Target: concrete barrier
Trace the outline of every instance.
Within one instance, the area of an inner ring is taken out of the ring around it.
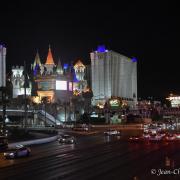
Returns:
[[[24,145],[31,145],[40,144],[47,143],[57,140],[58,136],[56,134],[56,136],[45,138],[32,140],[17,142],[8,144],[8,147],[11,148],[12,148],[19,144]]]

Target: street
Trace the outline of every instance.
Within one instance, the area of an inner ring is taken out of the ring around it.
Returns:
[[[148,180],[180,179],[180,174],[177,169],[180,168],[180,157],[179,153],[180,149],[180,142],[143,143],[138,143],[125,141],[118,137],[111,138],[105,137],[102,133],[100,134],[86,136],[76,135],[77,144],[59,144],[58,141],[42,145],[33,146],[31,147],[32,153],[30,157],[11,160],[5,160],[1,152],[0,157],[0,179],[36,179],[40,180],[54,179],[73,180],[99,179],[138,180]],[[174,174],[171,170],[176,170]],[[169,165],[167,162],[169,159]]]

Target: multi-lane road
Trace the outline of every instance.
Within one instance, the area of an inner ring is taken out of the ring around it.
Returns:
[[[51,143],[31,147],[32,153],[30,157],[11,160],[5,160],[1,152],[0,157],[0,180],[6,179],[15,180],[21,179],[24,180],[29,179],[36,180],[60,179],[65,180],[84,180],[88,179],[113,180],[151,180],[180,179],[180,143],[176,142],[170,143],[134,143],[121,140],[121,138],[110,138],[106,137],[102,134],[95,134],[97,135],[83,136],[76,136],[77,143],[72,145],[70,144],[60,144],[56,141]]]

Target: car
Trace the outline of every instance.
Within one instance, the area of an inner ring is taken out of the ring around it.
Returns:
[[[155,141],[153,142],[161,141],[163,137],[163,135],[159,134],[151,134],[149,138],[150,141]]]
[[[164,138],[165,141],[173,141],[177,140],[177,138],[175,134],[167,134]]]
[[[139,142],[143,141],[143,138],[140,136],[130,136],[129,139],[130,142]]]
[[[157,133],[163,137],[165,137],[167,133],[168,132],[163,131],[159,131],[161,132]]]
[[[121,134],[120,131],[114,129],[110,129],[106,131],[105,130],[104,135],[110,136],[113,135],[119,136]]]
[[[177,140],[180,140],[180,133],[176,133],[175,135]]]
[[[64,135],[60,135],[60,137],[58,139],[59,143],[68,143],[72,144],[75,143],[75,138],[72,136],[65,134]]]
[[[12,159],[22,157],[28,157],[30,155],[31,151],[32,150],[28,147],[26,147],[22,145],[18,145],[14,148],[9,149],[5,152],[4,153],[4,157],[7,159]]]

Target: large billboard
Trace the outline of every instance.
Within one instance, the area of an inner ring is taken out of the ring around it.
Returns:
[[[67,90],[67,81],[56,80],[56,90]]]

